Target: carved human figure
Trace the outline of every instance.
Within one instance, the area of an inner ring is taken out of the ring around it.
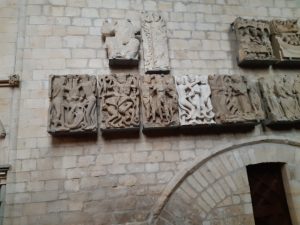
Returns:
[[[143,41],[144,53],[145,73],[168,73],[170,69],[169,60],[168,48],[167,37],[166,24],[161,15],[155,12],[144,12],[142,20],[142,35]]]
[[[176,92],[174,79],[172,76],[154,75],[146,75],[141,78],[142,103],[142,107],[143,121],[144,128],[163,127],[168,127],[177,126],[179,122],[178,113],[177,92]]]
[[[95,77],[86,75],[77,75],[55,76],[56,75],[50,77],[50,93],[49,121],[48,132],[54,134],[65,133],[63,134],[72,133],[97,132],[97,123],[96,100],[96,81]]]
[[[276,62],[273,52],[272,46],[270,40],[270,27],[268,21],[258,20],[254,20],[244,19],[239,17],[235,20],[233,24],[237,39],[238,43],[238,62],[240,66],[261,65],[267,66],[272,64]]]
[[[139,97],[138,82],[137,77],[129,74],[115,74],[102,77],[100,79],[99,86],[100,84],[100,91],[99,91],[102,120],[101,121],[101,129],[105,131],[106,130],[124,128],[138,128],[139,124]]]
[[[140,42],[138,38],[138,35],[140,31],[140,27],[134,24],[128,19],[124,20],[117,21],[113,20],[105,20],[102,27],[102,34],[105,40],[105,46],[107,50],[110,65],[134,65],[138,64]]]
[[[214,114],[212,108],[210,97],[211,93],[210,88],[208,84],[207,76],[196,76],[186,75],[184,76],[177,76],[176,79],[177,89],[179,97],[179,107],[180,119],[181,125],[188,125],[203,124],[214,123]]]

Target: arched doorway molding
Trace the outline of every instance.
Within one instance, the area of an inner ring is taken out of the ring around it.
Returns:
[[[245,148],[243,147],[254,147],[260,144],[271,144],[284,145],[288,147],[300,147],[300,141],[290,138],[274,136],[258,136],[260,137],[249,138],[240,140],[235,143],[231,143],[215,147],[215,148],[211,149],[211,154],[208,156],[199,156],[187,167],[178,173],[169,183],[166,187],[161,195],[153,207],[149,217],[148,222],[150,225],[155,224],[156,221],[172,195],[176,190],[185,180],[188,176],[192,174],[202,166],[209,161],[216,157],[228,152],[240,149],[242,152]],[[288,161],[283,158],[279,160],[274,160],[277,161],[284,162]],[[264,162],[263,158],[261,162]]]

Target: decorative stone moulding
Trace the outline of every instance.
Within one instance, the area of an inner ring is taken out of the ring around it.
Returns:
[[[260,87],[262,94],[266,113],[268,118],[264,121],[266,125],[282,124],[289,124],[297,122],[300,122],[300,75],[294,76],[290,76],[285,75],[272,78],[263,78],[259,80]]]
[[[144,12],[142,18],[142,36],[143,42],[144,56],[145,74],[161,74],[170,73],[170,69],[168,47],[167,31],[166,24],[161,15],[156,12]]]
[[[235,32],[238,44],[238,62],[239,66],[268,66],[274,64],[276,61],[271,44],[270,39],[270,29],[269,22],[262,20],[254,20],[244,19],[239,17],[234,21],[233,26]]]
[[[221,76],[213,75],[209,77],[209,82],[212,94],[211,99],[215,116],[215,120],[217,124],[222,125],[253,125],[257,124],[260,120],[264,118],[264,111],[263,113],[260,97],[256,83],[248,81],[245,77],[237,75],[233,75],[231,76],[227,75]]]
[[[290,65],[295,65],[300,66],[300,37],[299,28],[297,24],[297,20],[273,20],[270,22],[271,26],[271,38],[274,54],[278,60],[277,65],[281,66]]]
[[[176,76],[176,86],[179,99],[179,108],[180,126],[189,126],[202,125],[215,124],[213,108],[210,97],[211,95],[211,91],[210,87],[208,83],[208,76],[199,76],[186,75],[182,76]]]
[[[132,23],[128,18],[127,20],[122,20],[118,21],[112,20],[105,20],[102,27],[102,35],[105,41],[105,48],[106,48],[110,66],[137,66],[139,61],[139,51],[140,43],[139,38],[140,28]]]
[[[111,74],[113,75],[99,76],[99,87],[100,107],[101,123],[100,127],[103,132],[113,131],[130,130],[139,130],[140,120],[139,111],[140,101],[138,80],[137,76],[129,74]]]
[[[95,76],[83,75],[65,75],[61,76],[55,75],[50,75],[50,86],[49,93],[50,103],[48,119],[48,132],[54,135],[63,134],[86,133],[97,133],[97,93],[96,88],[97,82]]]
[[[141,88],[142,110],[143,129],[160,128],[170,128],[179,126],[178,103],[178,98],[176,90],[174,77],[169,75],[165,76],[156,74],[158,75],[146,75],[141,77]]]

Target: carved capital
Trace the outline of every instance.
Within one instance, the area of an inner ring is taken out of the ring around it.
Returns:
[[[14,75],[10,75],[8,79],[4,80],[0,80],[0,87],[18,87],[20,82],[20,76],[16,74],[12,74]]]

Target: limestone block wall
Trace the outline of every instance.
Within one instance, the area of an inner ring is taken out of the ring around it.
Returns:
[[[55,225],[60,224],[71,225],[146,224],[155,222],[153,215],[159,215],[163,208],[158,206],[165,195],[164,190],[174,182],[178,181],[176,177],[201,158],[205,159],[213,153],[214,149],[221,149],[235,144],[241,140],[245,141],[260,137],[284,140],[299,140],[300,134],[298,129],[274,130],[257,125],[253,130],[245,132],[208,133],[197,132],[187,135],[169,135],[157,137],[150,137],[140,133],[139,137],[127,135],[107,138],[101,136],[69,137],[53,137],[47,133],[47,123],[49,75],[79,74],[102,75],[123,72],[138,72],[143,75],[143,61],[141,60],[138,70],[110,69],[101,37],[101,27],[104,20],[109,17],[116,19],[130,18],[135,21],[140,21],[141,11],[160,11],[167,22],[171,75],[182,75],[237,74],[254,77],[275,76],[281,74],[299,74],[300,70],[282,69],[242,69],[237,66],[234,33],[230,31],[230,25],[237,16],[266,19],[279,18],[298,18],[300,14],[300,6],[297,0],[186,0],[182,1],[166,0],[24,0],[17,1],[8,0],[0,2],[1,37],[0,62],[1,78],[6,77],[11,73],[19,73],[21,77],[21,86],[17,89],[0,89],[0,116],[8,132],[8,137],[0,141],[0,163],[12,165],[8,174],[4,225]],[[199,194],[207,197],[199,203],[205,212],[200,214],[196,224],[213,224],[213,220],[220,221],[225,217],[234,218],[229,210],[217,210],[229,206],[238,209],[234,219],[246,217],[246,224],[253,224],[253,219],[244,164],[229,172],[226,177],[232,177],[231,184],[238,189],[228,190],[226,184],[218,185],[221,193],[226,193],[225,198],[213,199],[209,190]],[[294,224],[300,224],[299,215],[299,167],[295,161],[291,161],[290,176],[287,176],[289,203]],[[290,147],[283,140],[280,146],[269,144],[266,148],[275,149],[281,157],[285,157],[285,150]],[[182,222],[182,218],[175,217],[159,224],[189,224],[188,218]],[[258,149],[253,162],[268,160]],[[166,206],[172,208],[172,190],[164,201]],[[227,165],[231,160],[221,155],[216,160]],[[299,161],[298,147],[294,145],[292,155]],[[243,152],[253,152],[249,146],[245,146]],[[209,166],[214,168],[216,163],[213,159]]]

